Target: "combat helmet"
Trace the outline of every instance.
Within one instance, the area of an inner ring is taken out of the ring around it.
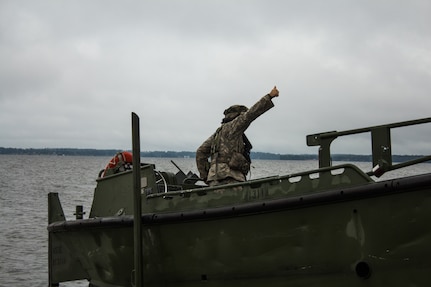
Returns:
[[[241,105],[235,105],[231,106],[227,109],[224,112],[225,117],[223,118],[222,123],[225,123],[231,121],[241,114],[243,112],[249,111],[247,110],[249,109],[245,106]]]

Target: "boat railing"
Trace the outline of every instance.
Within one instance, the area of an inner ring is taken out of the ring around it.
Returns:
[[[431,118],[424,118],[415,120],[394,123],[363,128],[343,131],[338,132],[336,131],[325,132],[308,135],[306,138],[308,146],[319,146],[319,167],[322,168],[331,166],[331,156],[330,147],[332,143],[337,137],[363,133],[371,133],[373,170],[367,173],[367,175],[380,177],[385,172],[405,167],[419,163],[431,160],[431,155],[427,156],[422,156],[419,158],[396,164],[393,164],[392,157],[391,130],[395,128],[422,124],[431,122]]]

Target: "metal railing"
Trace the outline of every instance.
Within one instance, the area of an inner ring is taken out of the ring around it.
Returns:
[[[331,166],[331,158],[330,145],[337,137],[369,132],[371,133],[373,170],[367,174],[369,175],[374,175],[378,177],[387,171],[396,169],[427,161],[431,160],[431,156],[424,156],[417,159],[411,160],[398,164],[392,164],[391,129],[396,128],[421,124],[427,123],[431,123],[431,118],[424,118],[415,120],[394,123],[369,127],[338,132],[337,131],[333,131],[307,135],[306,139],[308,146],[319,146],[319,168]]]

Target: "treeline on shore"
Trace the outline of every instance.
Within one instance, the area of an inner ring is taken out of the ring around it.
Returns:
[[[89,149],[67,148],[8,148],[0,147],[0,154],[19,155],[48,155],[71,156],[112,156],[121,151],[122,150],[110,149]],[[317,160],[319,155],[309,154],[281,154],[261,152],[251,152],[251,159],[278,160]],[[144,157],[169,158],[195,158],[195,152],[183,151],[141,151],[141,156]],[[363,162],[361,161],[372,162],[372,155],[340,154],[332,154],[332,161]],[[395,162],[402,162],[415,159],[422,157],[422,155],[393,155],[391,159]]]

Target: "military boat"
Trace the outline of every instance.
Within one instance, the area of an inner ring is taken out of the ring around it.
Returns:
[[[391,129],[430,123],[431,118],[408,121],[338,132],[334,131],[314,134],[306,136],[308,146],[319,146],[319,165],[316,169],[293,174],[271,176],[228,185],[209,187],[202,184],[196,175],[179,170],[176,174],[157,170],[153,164],[140,163],[139,136],[139,117],[132,112],[133,153],[118,155],[107,167],[97,180],[89,218],[84,218],[82,207],[77,206],[76,219],[66,220],[57,192],[48,194],[49,274],[49,286],[58,286],[67,281],[88,280],[90,286],[106,287],[121,286],[220,286],[227,287],[249,286],[331,286],[428,286],[431,281],[430,263],[431,249],[431,173],[384,180],[376,178],[397,169],[431,160],[431,156],[423,156],[401,163],[392,162]],[[371,133],[372,165],[368,173],[352,164],[332,165],[330,147],[335,138],[362,133]]]

